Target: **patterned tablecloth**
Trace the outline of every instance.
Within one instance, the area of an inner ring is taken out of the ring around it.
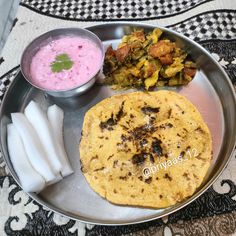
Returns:
[[[23,0],[20,6],[10,34],[0,57],[0,97],[1,101],[9,84],[14,78],[19,69],[19,59],[25,46],[35,37],[47,31],[55,28],[73,26],[85,27],[98,24],[98,22],[119,21],[127,20],[145,22],[167,27],[175,30],[198,42],[204,47],[211,52],[227,72],[236,89],[236,0],[230,0],[100,0]],[[109,236],[118,235],[185,235],[233,235],[236,231],[236,159],[234,154],[229,164],[215,184],[204,194],[195,201],[183,209],[164,218],[146,223],[128,226],[111,227],[90,225],[74,221],[58,215],[43,207],[28,197],[14,181],[0,156],[0,235],[20,235],[24,236],[31,235],[56,235],[60,236],[75,235],[105,235]]]

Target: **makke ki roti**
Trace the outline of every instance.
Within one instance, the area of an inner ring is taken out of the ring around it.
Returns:
[[[193,194],[203,181],[211,162],[212,156],[212,139],[208,128],[200,114],[193,104],[183,96],[177,93],[163,90],[156,92],[138,92],[116,95],[105,99],[94,106],[85,114],[80,145],[80,155],[82,170],[87,181],[94,191],[111,202],[116,204],[154,208],[161,208],[170,206],[182,201]]]

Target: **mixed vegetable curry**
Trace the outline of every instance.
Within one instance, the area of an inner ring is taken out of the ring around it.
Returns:
[[[160,86],[175,86],[188,84],[193,78],[196,72],[196,66],[194,62],[188,59],[188,55],[173,42],[166,38],[162,37],[162,32],[158,27],[151,32],[147,34],[142,30],[136,30],[129,35],[125,35],[115,51],[110,44],[106,52],[103,70],[106,77],[104,83],[112,85],[114,89],[128,88],[131,87],[143,87],[147,90],[153,87]]]

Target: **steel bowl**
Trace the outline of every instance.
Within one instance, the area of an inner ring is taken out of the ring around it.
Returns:
[[[45,33],[41,35],[32,41],[25,49],[22,55],[20,65],[21,71],[24,77],[30,84],[38,89],[43,91],[48,94],[55,97],[70,97],[80,95],[87,91],[95,83],[96,77],[102,67],[104,58],[104,49],[103,45],[101,41],[95,34],[88,30],[80,28],[59,28],[61,29],[56,29]],[[54,40],[66,36],[78,36],[89,39],[97,45],[100,49],[102,53],[102,58],[100,66],[98,70],[91,77],[87,82],[79,86],[75,87],[71,89],[61,90],[48,90],[44,88],[40,87],[32,82],[31,74],[30,71],[30,67],[32,59],[39,49]]]

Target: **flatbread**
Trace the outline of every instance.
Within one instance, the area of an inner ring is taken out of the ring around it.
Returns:
[[[208,128],[200,114],[193,104],[183,96],[174,92],[162,90],[157,92],[137,92],[112,96],[98,103],[87,112],[84,118],[82,137],[80,144],[80,157],[82,166],[82,170],[87,181],[94,191],[111,202],[116,204],[136,206],[152,208],[161,208],[170,206],[182,201],[193,194],[203,181],[211,162],[212,156],[212,139]]]

